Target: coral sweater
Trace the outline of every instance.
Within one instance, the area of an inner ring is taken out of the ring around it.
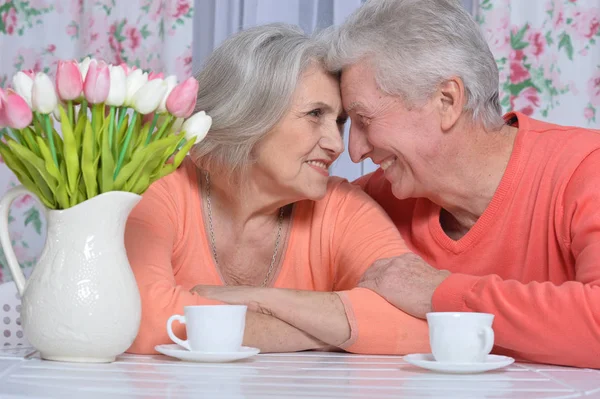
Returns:
[[[342,299],[351,329],[351,338],[341,346],[350,352],[371,353],[403,353],[429,350],[427,324],[401,312],[370,290],[354,287],[363,273],[376,259],[400,255],[408,251],[397,229],[383,210],[359,188],[339,178],[331,178],[325,198],[319,201],[300,201],[294,205],[291,227],[280,268],[276,272],[273,287],[320,291],[336,291]],[[155,353],[154,345],[170,343],[166,330],[167,319],[174,314],[182,314],[184,306],[216,303],[188,291],[196,285],[224,285],[214,262],[207,239],[195,166],[188,158],[177,171],[153,184],[130,215],[126,229],[125,241],[129,259],[140,290],[142,301],[142,319],[139,333],[129,352],[145,354]],[[184,337],[184,327],[175,323],[175,333]]]
[[[457,242],[448,237],[439,225],[440,207],[426,199],[400,201],[395,199],[380,170],[362,178],[357,182],[382,205],[394,221],[410,248],[437,268],[451,271],[452,275],[443,282],[434,293],[433,304],[434,311],[465,311],[495,313],[496,351],[532,361],[586,367],[600,368],[600,135],[598,131],[555,125],[534,120],[520,113],[512,113],[505,118],[517,117],[518,132],[509,164],[490,204],[470,231]]]

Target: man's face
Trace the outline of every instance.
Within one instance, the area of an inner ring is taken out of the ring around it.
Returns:
[[[357,162],[369,157],[384,170],[386,179],[390,181],[394,195],[400,199],[428,196],[428,180],[436,171],[443,148],[439,116],[432,100],[418,107],[408,107],[400,97],[388,95],[378,88],[374,72],[365,60],[343,70],[341,81],[341,89],[343,106],[351,120],[349,143],[349,151],[352,161]]]

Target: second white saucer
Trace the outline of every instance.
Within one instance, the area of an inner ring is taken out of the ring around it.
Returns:
[[[261,351],[257,348],[247,347],[241,347],[239,351],[231,352],[206,352],[190,351],[176,344],[155,345],[155,349],[160,353],[186,361],[199,362],[227,362],[239,360],[251,357],[259,353]]]
[[[479,373],[498,369],[509,365],[513,363],[514,359],[510,357],[497,355],[488,355],[485,361],[481,362],[463,363],[439,362],[435,360],[432,354],[412,354],[402,357],[406,362],[416,366],[435,371],[447,373],[463,374],[472,373]]]

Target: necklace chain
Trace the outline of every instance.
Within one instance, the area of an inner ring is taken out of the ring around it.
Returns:
[[[209,226],[209,231],[212,253],[216,265],[220,270],[215,242],[215,238],[212,214],[211,195],[210,197],[211,190],[210,177],[208,172],[205,173],[206,183],[206,192],[207,210]],[[282,207],[279,214],[278,221],[278,225],[276,238],[274,251],[271,260],[266,276],[262,283],[261,287],[266,287],[271,277],[277,256],[281,237],[284,213],[284,208]]]

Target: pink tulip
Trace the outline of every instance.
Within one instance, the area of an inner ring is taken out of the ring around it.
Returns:
[[[33,116],[31,109],[23,98],[10,89],[5,93],[0,90],[0,125],[4,125],[16,129],[23,129],[31,124]]]
[[[169,113],[176,117],[188,118],[193,112],[196,104],[198,88],[199,88],[198,82],[195,78],[190,77],[178,85],[172,90],[167,99],[166,106]]]
[[[59,97],[64,101],[68,101],[77,99],[80,96],[83,89],[83,80],[76,61],[59,61],[57,69],[56,80],[56,86]]]
[[[150,81],[156,79],[164,79],[164,73],[161,72],[159,73],[150,72],[148,76],[148,81]]]
[[[103,61],[97,62],[96,60],[92,60],[87,73],[84,84],[84,94],[89,104],[97,104],[105,102],[108,96],[110,85],[110,74],[108,65]]]

